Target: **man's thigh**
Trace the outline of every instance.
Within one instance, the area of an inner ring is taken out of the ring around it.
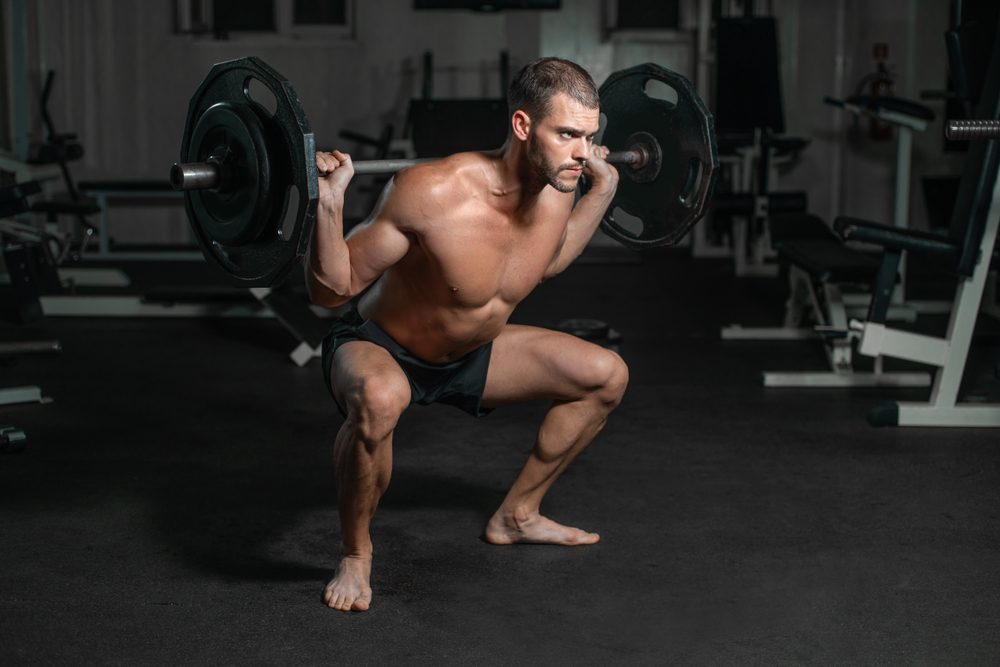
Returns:
[[[565,333],[534,327],[508,324],[493,345],[482,405],[490,408],[527,401],[544,399],[571,401],[581,399],[610,380],[623,364],[617,354],[594,344]]]

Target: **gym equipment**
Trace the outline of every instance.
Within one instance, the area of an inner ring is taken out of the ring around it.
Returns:
[[[251,57],[215,64],[191,100],[181,149],[181,162],[199,165],[186,169],[176,165],[170,174],[174,189],[185,189],[185,207],[197,239],[207,259],[221,267],[239,287],[265,287],[280,284],[305,255],[311,236],[318,200],[318,178],[315,160],[315,144],[311,128],[290,82],[258,58]],[[274,96],[277,105],[273,115],[250,95],[251,79],[263,84]],[[296,224],[290,229],[282,228],[293,187],[297,192]]]
[[[695,229],[692,238],[692,254],[696,257],[732,257],[734,274],[738,276],[775,277],[779,270],[768,234],[768,223],[773,214],[792,211],[805,212],[807,203],[804,191],[789,199],[792,193],[776,192],[778,174],[795,164],[799,155],[810,143],[809,139],[787,136],[782,93],[777,19],[770,16],[754,16],[745,9],[751,5],[744,2],[744,16],[719,17],[713,21],[714,30],[704,29],[715,36],[714,83],[715,99],[714,116],[722,166],[716,188],[710,222]],[[710,84],[705,70],[698,89],[708,89]],[[704,54],[712,51],[706,39]]]
[[[618,352],[622,337],[621,333],[611,327],[606,323],[599,320],[583,318],[575,318],[562,321],[555,326],[557,330],[596,344],[607,349]]]
[[[622,170],[616,194],[601,222],[602,231],[630,248],[641,249],[677,243],[703,215],[715,182],[719,161],[712,116],[687,79],[652,63],[647,63],[611,74],[600,88],[601,110],[608,120],[601,142],[613,149],[629,151],[639,147],[653,153],[652,160],[633,169]],[[662,82],[678,93],[676,105],[647,95],[644,89],[650,80]],[[618,224],[613,215],[617,207],[643,221],[643,230],[636,234]]]
[[[883,252],[874,273],[871,302],[864,320],[845,318],[816,329],[823,337],[856,343],[856,353],[879,360],[884,356],[935,367],[928,400],[884,403],[873,407],[868,420],[876,426],[1000,427],[1000,402],[985,402],[976,393],[963,396],[962,377],[976,368],[968,363],[975,329],[980,313],[1000,314],[996,297],[997,267],[1000,256],[996,251],[1000,217],[1000,144],[995,141],[971,141],[946,236],[846,217],[836,219],[832,228],[839,242],[856,241],[882,246]],[[902,258],[908,253],[918,253],[958,279],[945,336],[932,335],[886,326]],[[969,127],[984,128],[983,138],[989,137],[993,126],[1000,123],[1000,30],[997,31],[977,112],[979,118]],[[806,245],[797,243],[798,255],[805,256]],[[822,259],[819,252],[812,252],[813,258]]]
[[[251,57],[215,64],[191,100],[181,150],[181,162],[173,166],[169,177],[174,188],[185,193],[185,208],[206,258],[219,266],[239,287],[271,287],[279,285],[305,255],[312,233],[318,199],[318,181],[313,133],[290,82],[258,58]],[[614,150],[606,159],[622,172],[618,191],[601,224],[604,231],[633,249],[675,244],[703,214],[715,181],[718,159],[712,117],[685,77],[648,63],[612,75],[601,88],[602,108],[608,119],[603,142]],[[379,160],[354,162],[355,174],[390,173],[428,160]],[[678,91],[676,105],[647,96],[643,86],[654,78]],[[615,224],[612,212],[618,207],[644,221],[643,231],[635,234]],[[273,115],[250,94],[252,79],[266,86],[278,102]],[[287,210],[296,199],[296,210]]]
[[[0,425],[0,452],[5,453],[19,453],[24,451],[26,438],[25,432],[11,425]]]
[[[847,96],[846,101],[824,96],[824,103],[841,108],[857,116],[866,116],[893,125],[898,131],[896,158],[896,170],[893,223],[897,228],[906,229],[909,225],[909,201],[913,131],[924,132],[935,118],[934,112],[927,107],[911,100],[887,96],[860,96]],[[941,314],[947,312],[947,304],[937,302],[919,302],[906,298],[906,265],[905,257],[899,267],[900,287],[893,294],[893,319],[914,317],[919,313],[928,314],[932,313]]]
[[[925,371],[884,371],[882,357],[875,358],[872,371],[864,371],[854,367],[854,348],[857,337],[847,326],[852,316],[863,316],[849,301],[852,294],[843,294],[842,286],[869,286],[875,284],[880,263],[878,258],[845,246],[824,221],[815,215],[795,213],[774,216],[769,221],[771,241],[782,263],[788,267],[789,296],[786,302],[784,321],[781,327],[743,327],[738,325],[722,328],[722,340],[746,340],[771,341],[816,340],[822,342],[829,367],[827,371],[763,371],[762,378],[765,387],[925,387],[931,384],[931,376]]]
[[[1000,120],[951,120],[946,127],[946,138],[950,140],[981,140],[1000,139]]]

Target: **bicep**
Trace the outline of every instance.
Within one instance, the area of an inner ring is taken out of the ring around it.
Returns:
[[[346,240],[351,259],[352,279],[352,286],[358,286],[351,291],[359,291],[377,279],[383,272],[403,258],[410,247],[411,238],[398,227],[392,219],[378,217],[363,223],[354,229]]]
[[[391,181],[387,185],[375,209],[369,218],[350,231],[345,240],[349,249],[352,274],[352,292],[356,293],[368,286],[390,267],[402,259],[410,247],[413,238],[402,230],[401,225],[404,221],[401,217],[402,212],[393,194],[393,185]]]
[[[562,272],[572,260],[568,261],[564,254],[566,251],[567,242],[570,236],[572,223],[572,203],[570,206],[560,211],[560,214],[567,216],[567,222],[563,230],[554,254],[544,272],[541,283]]]

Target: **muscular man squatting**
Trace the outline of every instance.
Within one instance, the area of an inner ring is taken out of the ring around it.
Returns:
[[[541,399],[552,400],[526,464],[486,528],[485,539],[494,544],[531,543],[578,545],[597,543],[599,535],[559,524],[539,514],[540,501],[559,475],[590,444],[622,397],[628,381],[628,368],[617,354],[561,332],[506,323],[516,305],[540,283],[562,272],[578,257],[596,229],[617,188],[618,172],[603,160],[609,150],[592,144],[599,127],[599,95],[587,71],[565,59],[545,58],[526,65],[513,79],[508,95],[511,120],[506,145],[492,152],[469,152],[401,170],[385,188],[371,216],[343,238],[343,194],[354,172],[348,154],[318,153],[320,199],[306,274],[312,302],[327,307],[342,305],[374,283],[355,309],[340,318],[324,341],[324,375],[345,421],[335,440],[336,478],[342,537],[341,561],[323,596],[331,609],[364,611],[371,603],[370,577],[373,549],[368,527],[391,475],[393,430],[401,413],[412,403],[446,402],[481,418],[498,406]],[[582,173],[592,182],[591,190],[574,205],[574,192]]]

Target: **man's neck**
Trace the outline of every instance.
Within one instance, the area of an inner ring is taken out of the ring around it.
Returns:
[[[528,159],[526,143],[511,136],[495,157],[497,179],[494,185],[494,191],[510,208],[512,213],[532,206],[540,194],[548,185],[539,175]]]

